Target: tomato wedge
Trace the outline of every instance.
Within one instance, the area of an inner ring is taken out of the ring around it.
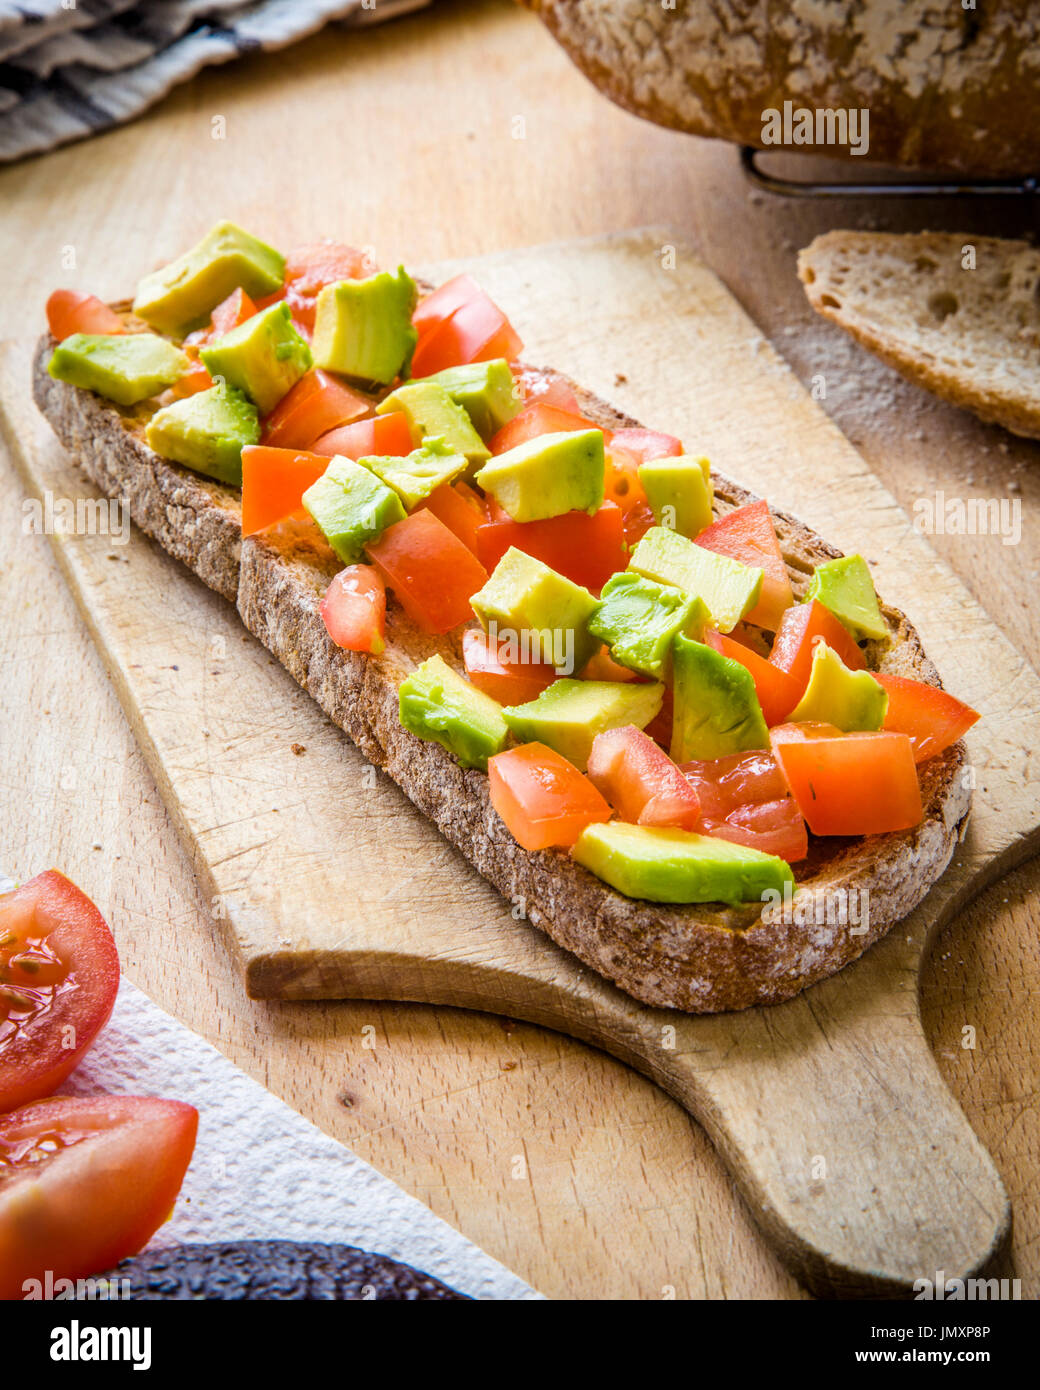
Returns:
[[[581,415],[545,401],[538,401],[527,406],[493,435],[488,446],[494,455],[499,455],[531,439],[548,433],[580,431],[599,427]]]
[[[478,539],[479,531],[486,524],[487,516],[480,496],[466,482],[458,481],[454,483],[443,483],[419,506],[428,508],[435,515],[461,540],[473,554],[480,558]]]
[[[413,314],[412,323],[421,337],[453,314],[461,306],[482,293],[481,288],[469,274],[460,274],[450,279],[429,294],[420,299]]]
[[[747,616],[746,621],[774,632],[778,629],[784,614],[794,602],[790,578],[782,556],[773,520],[767,502],[760,500],[724,514],[695,537],[698,545],[746,564],[763,569],[763,584],[759,600]]]
[[[821,638],[838,654],[846,666],[853,670],[864,669],[866,663],[862,652],[844,625],[826,608],[815,599],[809,603],[792,605],[785,613],[777,630],[772,651],[769,658],[771,664],[788,673],[797,684],[799,698],[806,688],[811,670],[813,651],[817,640]]]
[[[388,527],[377,540],[367,546],[368,556],[411,619],[424,631],[440,634],[446,633],[471,617],[470,599],[487,581],[487,572],[463,542],[430,509],[421,509]]]
[[[875,678],[889,694],[889,702],[883,725],[883,730],[907,734],[913,746],[915,761],[920,763],[940,753],[957,741],[976,723],[980,716],[977,712],[942,689],[906,678],[874,672]]]
[[[799,726],[785,725],[771,735],[771,747],[797,803],[813,834],[824,836],[862,836],[909,829],[921,822],[923,810],[911,739],[902,733],[859,732],[830,737],[814,731],[805,737],[790,736]]]
[[[348,650],[381,654],[385,646],[386,591],[382,578],[372,566],[356,564],[343,569],[331,582],[320,605],[320,612],[330,637],[340,647]]]
[[[308,450],[319,437],[368,413],[372,407],[371,402],[322,369],[312,367],[290,390],[264,419],[260,443],[276,447]]]
[[[314,452],[330,456],[338,454],[356,461],[367,456],[406,456],[415,447],[407,417],[403,412],[394,411],[338,427],[319,437],[312,446]]]
[[[757,653],[741,641],[709,629],[703,635],[703,641],[721,654],[742,664],[751,674],[766,723],[772,725],[782,722],[799,701],[802,692],[793,676]]]
[[[46,307],[48,325],[52,336],[61,341],[76,333],[96,335],[111,335],[124,333],[126,329],[122,318],[113,310],[96,296],[71,290],[56,290],[49,296]]]
[[[199,1115],[192,1106],[175,1101],[136,1097],[104,1096],[42,1100],[0,1117],[0,1299],[24,1298],[28,1280],[84,1278],[109,1271],[121,1260],[139,1251],[170,1214],[193,1152]]]
[[[503,658],[500,643],[494,642],[482,629],[472,628],[463,632],[463,658],[466,675],[473,685],[503,705],[521,704],[536,699],[539,694],[559,678],[554,666],[542,663],[509,662]]]
[[[258,445],[242,448],[242,535],[249,536],[292,515],[302,509],[302,493],[321,477],[329,465],[328,457],[315,453]]]
[[[681,769],[700,799],[703,815],[702,832],[784,858],[788,863],[796,863],[808,855],[808,838],[802,814],[790,791],[780,766],[772,755],[764,751],[753,751],[711,760],[686,763]]]
[[[119,984],[119,961],[111,932],[95,905],[63,875],[50,869],[0,897],[0,1113],[52,1093],[75,1068],[111,1015]]]
[[[614,573],[625,568],[628,558],[621,510],[612,502],[606,502],[592,515],[578,510],[540,521],[517,522],[507,517],[481,525],[477,532],[478,555],[485,568],[491,572],[509,548],[513,546],[541,561],[573,581],[597,592]]]
[[[174,398],[182,399],[202,391],[208,390],[215,384],[206,366],[200,361],[194,360],[190,368],[177,379],[169,389]]]
[[[363,251],[329,240],[294,248],[286,257],[285,282],[285,297],[290,306],[294,320],[309,333],[313,332],[318,294],[325,286],[345,280],[363,278],[374,273],[375,267]]]
[[[804,819],[794,799],[790,795],[773,801],[749,805],[735,809],[726,820],[718,821],[705,818],[702,828],[704,833],[782,858],[789,863],[797,863],[808,855],[808,836]]]
[[[587,825],[609,820],[612,812],[606,801],[586,777],[562,755],[536,741],[492,756],[488,763],[491,803],[511,834],[526,851],[573,846]]]
[[[411,375],[419,379],[452,366],[498,358],[515,359],[522,350],[523,344],[505,315],[483,290],[467,275],[454,278],[420,302],[412,319],[419,335],[411,366]]]
[[[257,306],[244,289],[238,287],[212,311],[210,323],[207,328],[191,332],[185,340],[185,344],[199,346],[214,342],[258,312]]]
[[[694,788],[675,763],[652,739],[635,726],[630,725],[599,733],[594,740],[588,761],[588,776],[623,821],[636,824],[692,830],[698,827],[701,816],[700,801]]]

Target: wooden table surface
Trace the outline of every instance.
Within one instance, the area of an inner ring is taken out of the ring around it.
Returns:
[[[794,272],[795,249],[828,227],[929,228],[1022,235],[1030,229],[1026,210],[997,200],[804,202],[758,193],[741,177],[734,148],[658,130],[612,107],[577,74],[534,18],[500,0],[440,1],[433,10],[359,35],[331,30],[292,49],[205,73],[130,127],[0,172],[0,336],[36,334],[48,290],[61,283],[120,297],[142,271],[180,252],[223,215],[284,246],[326,235],[373,246],[380,263],[427,261],[653,223],[672,225],[695,243],[803,379],[824,377],[827,408],[906,508],[941,489],[947,496],[1021,499],[1023,530],[1017,546],[993,536],[934,536],[933,542],[1020,650],[1036,659],[1040,447],[1019,442],[913,390],[808,311]],[[523,1023],[447,1009],[364,1003],[297,1005],[250,1002],[43,537],[22,535],[22,488],[9,467],[0,468],[0,583],[3,587],[0,865],[19,878],[57,864],[97,900],[113,925],[127,975],[318,1125],[338,1137],[551,1297],[802,1297],[802,1292],[765,1246],[703,1133],[651,1083],[592,1049]],[[1034,861],[990,890],[939,938],[922,988],[926,1025],[944,1075],[1003,1174],[1016,1209],[1012,1262],[1026,1298],[1040,1294],[1040,1086],[1040,967],[1037,957],[1039,867]],[[375,1025],[376,1048],[364,1047],[366,1025]]]

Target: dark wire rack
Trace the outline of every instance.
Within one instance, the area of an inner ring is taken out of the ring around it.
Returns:
[[[947,179],[895,182],[884,180],[861,182],[827,182],[815,180],[793,180],[774,175],[762,169],[758,161],[764,151],[750,146],[742,146],[740,150],[741,166],[747,178],[758,187],[781,196],[807,198],[870,197],[882,196],[919,198],[928,197],[996,196],[1034,198],[1040,195],[1040,176],[1024,176],[1019,179],[982,179],[951,181]]]

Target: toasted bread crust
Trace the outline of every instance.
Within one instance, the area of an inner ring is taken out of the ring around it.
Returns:
[[[242,541],[236,493],[157,458],[135,433],[141,421],[85,391],[52,380],[45,369],[54,343],[43,337],[34,364],[35,401],[85,474],[108,496],[125,496],[133,520],[211,586],[236,602],[242,620],[374,764],[385,770],[475,868],[560,945],[642,1002],[689,1012],[718,1012],[785,1000],[854,959],[918,904],[948,863],[971,802],[960,773],[966,757],[961,743],[921,768],[925,818],[915,830],[852,841],[815,841],[810,859],[800,870],[795,914],[777,907],[668,906],[633,900],[615,891],[560,851],[526,852],[513,840],[491,807],[486,775],[462,768],[440,747],[404,731],[398,717],[398,685],[411,669],[435,651],[460,665],[460,635],[437,639],[418,630],[393,600],[388,604],[387,647],[381,658],[341,650],[329,638],[319,612],[320,597],[340,565],[315,528],[290,524]],[[893,639],[868,653],[880,668],[938,685],[938,676],[904,614],[882,605]],[[815,563],[840,553],[792,517],[773,514],[796,592],[804,592]],[[584,414],[606,427],[637,423],[577,387]],[[842,894],[870,908],[862,935],[834,917]],[[716,475],[716,510],[721,513],[754,499],[749,493]]]

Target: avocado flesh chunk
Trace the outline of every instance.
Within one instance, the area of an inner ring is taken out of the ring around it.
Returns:
[[[483,587],[472,596],[471,605],[484,630],[496,637],[515,633],[520,651],[538,648],[530,660],[554,665],[561,673],[570,674],[581,669],[599,647],[599,641],[591,632],[588,624],[600,605],[590,592],[519,549],[510,546]]]
[[[518,414],[522,406],[512,373],[506,360],[502,358],[447,368],[425,379],[444,388],[455,403],[465,409],[478,433],[485,441]]]
[[[750,672],[739,662],[723,656],[707,645],[678,636],[673,646],[674,708],[670,756],[679,764],[692,760],[709,760],[740,752],[769,748],[768,731]]]
[[[179,337],[206,322],[212,310],[239,287],[253,298],[265,296],[279,289],[283,283],[285,263],[280,253],[227,220],[215,225],[195,247],[163,268],[145,277],[139,282],[133,306],[134,313],[162,332]]]
[[[566,678],[556,681],[534,700],[521,705],[506,707],[502,712],[513,733],[522,742],[542,742],[585,771],[595,736],[606,730],[631,725],[643,729],[660,711],[664,690],[662,684],[578,680]]]
[[[407,418],[414,441],[421,444],[428,438],[440,438],[450,450],[466,458],[471,473],[490,457],[490,452],[476,431],[465,409],[454,401],[443,386],[425,380],[403,384],[376,406],[376,413],[403,412]]]
[[[462,766],[486,771],[488,758],[503,750],[510,732],[500,705],[454,671],[438,654],[423,662],[399,687],[399,718],[403,727],[421,739],[438,743],[454,756]]]
[[[289,304],[281,301],[252,316],[199,353],[214,380],[219,377],[243,391],[257,406],[261,414],[268,414],[289,390],[312,366],[310,347],[293,326]]]
[[[707,459],[681,455],[653,460],[639,466],[638,474],[657,523],[691,539],[712,523],[713,490],[710,479],[710,465]]]
[[[763,579],[763,569],[746,565],[698,546],[692,541],[665,527],[655,526],[647,531],[634,550],[627,568],[650,579],[677,587],[689,595],[702,598],[720,632],[729,633],[759,600]]]
[[[701,598],[692,598],[672,586],[658,584],[632,572],[614,574],[601,591],[601,605],[589,624],[590,631],[608,645],[612,658],[620,664],[654,679],[665,679],[670,674],[672,645],[677,634],[699,638],[711,617]]]
[[[95,392],[121,405],[128,406],[153,396],[172,384],[189,369],[190,363],[185,354],[166,340],[153,334],[86,335],[77,333],[69,336],[55,348],[47,370],[54,379]]]
[[[323,475],[302,494],[303,504],[325,536],[336,555],[348,566],[358,561],[367,542],[378,538],[387,527],[405,518],[406,513],[396,492],[382,482],[371,470],[338,454],[330,462]]]
[[[438,439],[429,439],[422,446],[404,457],[388,456],[367,456],[357,460],[360,465],[367,468],[396,492],[407,510],[411,511],[430,496],[438,487],[453,480],[467,471],[467,461],[463,455],[454,452]]]
[[[218,385],[165,407],[152,416],[146,428],[146,441],[156,453],[193,470],[237,487],[242,485],[241,451],[244,446],[256,444],[261,436],[256,408],[242,393],[228,386]]]
[[[402,266],[394,275],[384,270],[364,279],[341,281],[323,288],[317,298],[314,329],[311,346],[314,362],[318,367],[343,374],[362,383],[388,384],[408,369],[417,340],[417,333],[411,321],[417,300],[417,286]]]
[[[603,504],[604,495],[605,460],[603,434],[598,428],[585,430],[551,433],[537,436],[491,459],[476,476],[475,481],[487,492],[491,493],[512,519],[521,522],[547,519],[576,509],[593,514]]]
[[[573,849],[573,858],[605,882],[628,897],[666,903],[701,903],[716,902],[732,905],[763,900],[763,894],[783,893],[786,884],[795,885],[790,865],[778,857],[720,839],[685,830],[646,827],[613,821],[586,827]]]
[[[787,717],[788,722],[818,722],[829,723],[846,732],[881,730],[889,700],[888,693],[868,671],[851,671],[834,650],[821,640],[814,648],[809,680],[800,701]]]
[[[831,611],[845,626],[856,640],[871,639],[880,640],[889,637],[888,629],[882,616],[870,571],[864,559],[858,553],[828,561],[816,566],[806,597],[806,602],[816,599]]]

